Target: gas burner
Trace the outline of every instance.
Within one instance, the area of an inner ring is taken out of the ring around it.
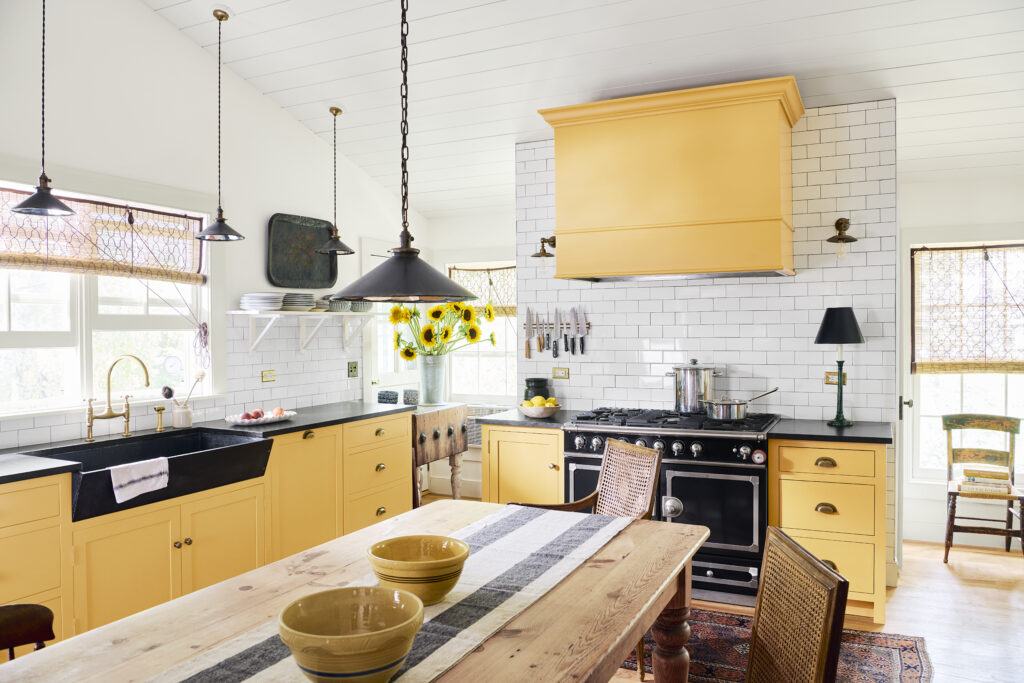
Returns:
[[[670,410],[636,409],[602,407],[577,414],[570,423],[578,428],[597,428],[621,427],[638,429],[663,431],[667,434],[676,434],[684,431],[709,432],[764,433],[779,417],[772,414],[748,414],[744,420],[723,421],[708,419],[704,413],[682,413]]]
[[[742,420],[720,420],[706,419],[703,424],[702,428],[710,430],[735,431],[760,431],[767,427],[775,420],[776,416],[772,414],[749,414]]]

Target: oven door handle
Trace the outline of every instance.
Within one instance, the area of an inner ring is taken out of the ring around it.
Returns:
[[[664,496],[662,499],[662,516],[667,519],[673,519],[682,515],[684,510],[683,504],[681,500],[675,497],[669,496]]]

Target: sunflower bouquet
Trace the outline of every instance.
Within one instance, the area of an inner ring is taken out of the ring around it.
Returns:
[[[460,302],[434,305],[424,312],[416,308],[407,308],[402,303],[391,307],[389,321],[395,328],[393,344],[404,360],[413,361],[418,355],[433,356],[444,355],[485,340],[495,346],[496,342],[494,331],[485,338],[479,325],[480,321],[493,322],[495,315],[493,306],[489,301],[480,313],[473,306]]]

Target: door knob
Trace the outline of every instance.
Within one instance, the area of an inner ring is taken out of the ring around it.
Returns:
[[[913,398],[909,399],[903,400],[903,405],[907,406],[908,407],[913,407],[914,403]]]
[[[177,541],[173,542],[173,547],[177,549],[179,549],[182,547],[182,543],[180,541]]]
[[[190,537],[186,537],[183,542],[187,545],[191,545],[193,542],[193,541]]]
[[[553,463],[549,463],[548,465],[548,469],[552,469],[552,470],[556,469],[556,465]]]

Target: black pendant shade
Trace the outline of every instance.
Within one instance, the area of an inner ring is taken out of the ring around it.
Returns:
[[[196,239],[211,241],[232,241],[243,240],[245,237],[235,230],[227,224],[224,218],[222,210],[218,209],[217,219],[196,235]]]
[[[52,194],[49,185],[49,179],[44,173],[40,177],[36,192],[10,210],[15,213],[42,216],[62,216],[73,215],[74,211]]]
[[[333,234],[329,240],[317,249],[317,253],[323,254],[344,255],[350,255],[356,252],[341,241],[335,229]]]
[[[472,300],[477,298],[475,294],[453,281],[421,259],[418,250],[399,248],[392,250],[392,255],[383,263],[331,296],[331,300],[365,300],[381,302],[430,303]]]
[[[861,343],[865,342],[852,307],[833,307],[826,310],[814,341],[817,344],[842,344]]]

